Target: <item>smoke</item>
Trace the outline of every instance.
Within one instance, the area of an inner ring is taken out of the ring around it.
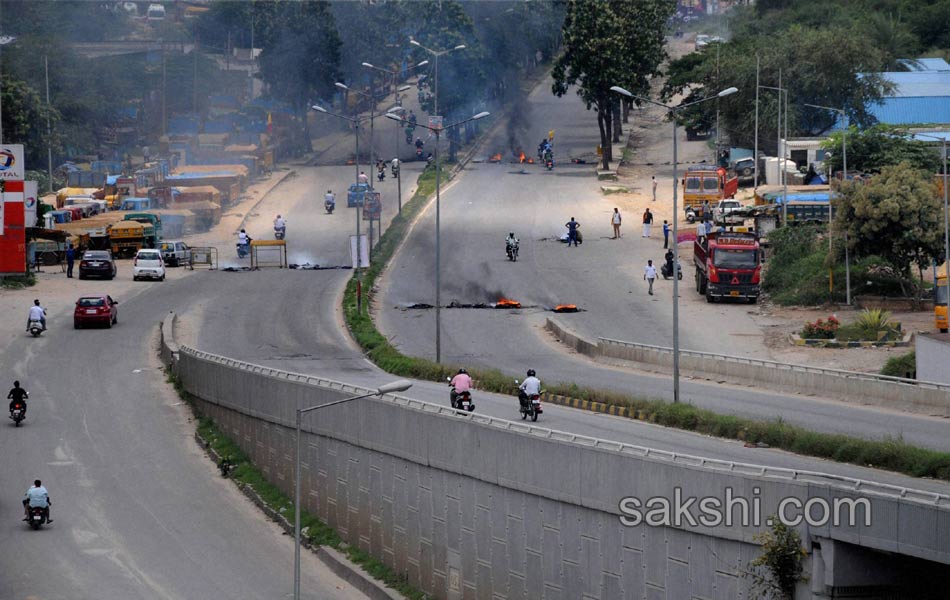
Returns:
[[[529,120],[525,108],[526,102],[514,102],[512,106],[511,111],[506,130],[508,147],[512,155],[518,155],[520,151],[525,151],[526,154],[530,154],[523,146],[523,141],[527,136],[529,125]]]
[[[443,282],[443,293],[448,301],[455,300],[474,303],[481,302],[494,302],[505,296],[503,290],[494,287],[490,288],[480,282],[493,281],[490,265],[486,261],[478,265],[479,274],[473,277],[466,275],[468,281],[462,282]]]

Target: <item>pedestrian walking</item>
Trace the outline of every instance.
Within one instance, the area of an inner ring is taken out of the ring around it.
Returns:
[[[643,214],[643,233],[642,237],[646,238],[650,238],[650,233],[651,227],[653,220],[653,215],[648,207]]]
[[[705,224],[705,231],[706,237],[708,237],[712,230],[713,226],[711,221],[706,221]]]
[[[66,273],[68,278],[73,278],[73,272],[75,255],[75,251],[72,244],[70,243],[67,248],[65,254],[66,261],[67,265],[67,269]]]
[[[613,228],[614,234],[612,239],[616,239],[622,237],[620,232],[621,220],[621,216],[618,209],[615,206],[611,221]]]
[[[697,240],[700,244],[704,244],[706,236],[706,223],[700,221],[697,225],[696,232]]]
[[[653,199],[654,203],[657,199],[657,187],[658,183],[655,178],[655,176],[651,176],[652,184],[652,191]]]
[[[578,222],[572,216],[570,220],[565,225],[568,229],[568,233],[567,246],[570,248],[572,241],[575,247],[578,245],[578,230],[580,226]]]
[[[707,221],[711,218],[711,209],[708,200],[704,200],[702,206],[702,219],[704,222]]]
[[[666,250],[669,246],[669,241],[670,227],[668,221],[664,219],[663,224],[664,248]]]
[[[648,260],[647,266],[645,268],[644,274],[644,278],[648,283],[649,287],[648,292],[649,295],[653,295],[653,287],[657,276],[657,272],[652,260]]]

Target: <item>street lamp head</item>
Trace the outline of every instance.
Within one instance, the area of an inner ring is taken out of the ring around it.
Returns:
[[[409,44],[417,46],[422,47],[422,46],[419,42],[414,39],[410,39]]]
[[[412,88],[412,86],[410,85],[403,85],[405,86],[400,86],[398,89],[399,92],[403,92],[408,90]]]
[[[384,116],[386,118],[397,121],[401,121],[403,120],[400,116],[396,114],[391,112],[387,112]]]
[[[461,50],[466,48],[467,47],[463,44],[461,44],[454,47],[453,50]]]
[[[470,119],[473,120],[477,120],[488,116],[491,114],[488,112],[484,111],[475,115]]]
[[[429,64],[429,61],[427,60],[423,60],[415,65],[416,68],[424,66]]]
[[[609,89],[615,92],[629,97],[633,97],[633,94],[627,90],[619,86],[613,86]]]
[[[382,395],[390,393],[401,392],[410,388],[414,384],[407,380],[397,380],[378,387],[377,390],[377,395]]]
[[[348,90],[349,90],[349,87],[346,85],[340,82],[336,82],[335,85],[337,87],[341,89]]]
[[[311,108],[312,109],[319,112],[326,113],[328,113],[326,109],[317,105],[312,105]]]
[[[362,66],[369,68],[376,68],[375,66],[367,62],[361,62]]]
[[[728,96],[734,94],[738,92],[738,89],[735,87],[730,87],[718,93],[717,96],[721,98],[722,97]]]

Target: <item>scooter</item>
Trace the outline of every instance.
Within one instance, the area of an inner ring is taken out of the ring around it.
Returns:
[[[284,240],[285,238],[286,231],[286,227],[275,227],[274,232],[275,230],[275,239],[278,240]]]
[[[380,182],[384,181],[385,177],[385,169],[379,169],[377,174],[377,178]]]
[[[552,170],[554,166],[553,153],[547,152],[544,157],[544,162],[545,166],[548,170]]]
[[[29,507],[29,524],[34,530],[38,530],[42,525],[48,523],[48,512],[47,508],[41,507]]]
[[[9,418],[15,421],[15,427],[19,427],[20,423],[25,419],[25,414],[26,410],[24,406],[18,402],[14,404],[13,408],[10,410],[10,414]]]
[[[423,149],[421,146],[417,146],[416,149],[416,156],[417,160],[423,160]]]
[[[506,253],[509,260],[513,262],[517,261],[519,249],[519,244],[518,240],[514,240],[514,241],[506,243]]]
[[[43,326],[41,321],[37,320],[30,320],[29,325],[29,333],[35,337],[39,337],[44,330]]]
[[[248,238],[248,242],[245,244],[237,243],[237,254],[239,259],[243,259],[249,255],[249,249],[251,240],[252,239]]]
[[[449,383],[450,388],[452,389],[452,393],[450,395],[450,403],[451,407],[457,410],[462,410],[470,412],[474,411],[474,403],[472,402],[470,390],[459,393],[455,393],[455,388]]]
[[[325,209],[327,214],[332,214],[334,210],[335,206],[335,202],[334,202],[330,200],[325,200]]]
[[[668,280],[672,277],[672,271],[670,263],[664,263],[661,267],[661,274],[664,278]],[[679,261],[677,261],[677,279],[682,281],[683,277],[682,267]]]

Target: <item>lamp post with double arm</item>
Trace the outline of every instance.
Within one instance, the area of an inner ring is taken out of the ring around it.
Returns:
[[[436,297],[435,304],[436,324],[435,347],[436,362],[441,363],[441,269],[440,236],[440,200],[441,166],[439,156],[439,142],[442,129],[420,124],[419,125],[435,134],[436,138],[435,150],[436,182],[436,224],[435,277]],[[482,112],[458,122],[445,126],[444,129],[449,129],[489,116],[490,112]],[[404,120],[401,116],[388,112],[385,117],[400,123]]]
[[[948,206],[948,193],[950,193],[950,172],[948,172],[948,147],[946,133],[943,137],[927,134],[917,133],[912,135],[915,137],[920,137],[942,142],[943,165],[942,182],[944,205],[944,236],[945,248],[944,256],[945,260],[944,269],[945,280],[944,281],[945,289],[941,292],[940,286],[935,291],[935,297],[939,297],[942,292],[947,308],[945,318],[947,323],[950,323],[950,223],[948,223],[950,206]]]
[[[405,380],[398,380],[378,387],[376,391],[301,409],[296,409],[295,446],[295,469],[294,473],[295,481],[294,497],[295,517],[294,593],[293,600],[300,600],[300,539],[301,529],[300,525],[301,467],[301,455],[300,448],[302,415],[317,410],[373,396],[381,396],[385,394],[404,391],[412,387],[412,382]]]
[[[610,90],[626,96],[661,107],[667,110],[673,126],[673,233],[674,240],[673,251],[673,325],[673,391],[674,403],[678,403],[680,398],[679,381],[679,349],[678,286],[677,267],[679,263],[678,244],[678,196],[677,192],[678,180],[677,129],[676,112],[688,107],[736,93],[738,89],[734,87],[727,88],[715,95],[706,97],[689,103],[676,106],[667,105],[647,98],[635,95],[620,86],[612,86]]]
[[[465,44],[460,44],[453,47],[441,50],[434,50],[426,47],[414,39],[410,39],[410,44],[419,47],[434,57],[434,104],[433,115],[438,115],[438,82],[439,84],[438,72],[439,58],[442,56],[454,51],[462,50],[466,48]]]

